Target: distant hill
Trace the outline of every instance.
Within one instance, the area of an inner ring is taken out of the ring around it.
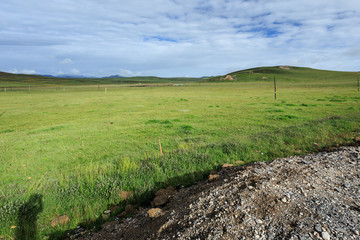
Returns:
[[[95,78],[95,77],[80,75],[74,75],[60,74],[62,75],[57,75],[52,77],[61,78]]]
[[[140,84],[177,83],[202,82],[229,82],[240,81],[244,82],[253,81],[273,81],[274,76],[278,82],[300,82],[309,83],[312,81],[328,83],[333,82],[339,83],[343,80],[355,80],[360,76],[359,72],[347,72],[323,70],[302,67],[286,66],[274,66],[272,67],[261,67],[253,68],[237,71],[220,76],[195,78],[163,78],[152,76],[126,77],[116,75],[100,78],[95,78],[79,76],[66,76],[60,77],[20,74],[15,74],[3,72],[0,72],[0,87],[22,87],[31,85],[42,86],[84,85],[118,84]]]
[[[117,75],[110,75],[112,76],[101,77],[104,78],[123,78],[123,76]]]
[[[163,78],[151,76],[133,77],[124,77],[116,75],[111,76],[103,78],[96,78],[77,76],[69,76],[57,77],[46,75],[47,76],[41,75],[15,74],[3,72],[0,72],[0,87],[22,87],[30,85],[43,86],[78,85],[89,85],[112,84],[131,84],[142,83],[146,84],[153,83],[181,83],[194,82],[200,80],[199,78]]]
[[[273,81],[275,76],[277,81],[296,82],[305,82],[314,81],[318,82],[325,81],[336,81],[338,82],[342,80],[348,79],[352,79],[356,80],[357,77],[360,76],[358,72],[345,72],[339,71],[321,70],[309,68],[302,67],[288,66],[275,66],[271,67],[260,67],[247,69],[234,72],[226,74],[221,76],[211,77],[202,81],[210,82],[229,81],[244,81],[242,82],[251,81]]]

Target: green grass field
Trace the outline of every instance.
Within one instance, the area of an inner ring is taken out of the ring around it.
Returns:
[[[33,89],[29,91],[0,92],[0,235],[9,240],[20,232],[19,210],[33,195],[41,197],[42,209],[32,218],[37,224],[37,235],[39,239],[59,237],[64,230],[75,228],[81,223],[101,222],[101,214],[109,205],[118,204],[123,207],[119,194],[123,190],[132,190],[135,194],[133,201],[143,203],[149,200],[155,190],[166,185],[187,185],[203,178],[211,170],[219,167],[221,163],[242,160],[246,162],[270,160],[274,158],[313,152],[319,148],[348,142],[360,133],[360,94],[357,90],[357,73],[335,72],[296,68],[285,70],[274,68],[253,69],[253,73],[243,72],[232,73],[234,81],[215,81],[221,78],[178,86],[135,87],[108,85],[106,94],[103,87],[80,86],[61,89]],[[52,228],[50,221],[61,214],[66,214],[72,219],[68,225]],[[277,78],[277,101],[273,97],[273,76]],[[164,156],[160,156],[159,147],[160,137]]]

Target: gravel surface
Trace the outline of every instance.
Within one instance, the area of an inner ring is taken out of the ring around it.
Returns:
[[[360,239],[360,147],[342,147],[334,152],[322,152],[316,154],[278,159],[266,163],[262,162],[240,167],[227,167],[218,172],[219,177],[212,181],[202,182],[188,188],[181,188],[171,195],[168,202],[157,211],[157,217],[150,218],[148,212],[149,208],[139,208],[132,218],[124,218],[104,224],[99,232],[84,231],[80,229],[71,239],[150,239],[299,239]]]

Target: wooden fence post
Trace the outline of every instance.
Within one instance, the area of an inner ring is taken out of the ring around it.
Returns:
[[[160,153],[162,157],[163,155],[161,143],[161,141],[159,137],[159,141]]]
[[[277,99],[276,92],[276,79],[274,75],[274,95],[275,101]]]

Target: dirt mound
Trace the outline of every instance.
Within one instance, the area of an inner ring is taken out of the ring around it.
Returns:
[[[306,156],[277,159],[268,163],[256,163],[248,166],[224,168],[218,173],[219,177],[214,180],[203,182],[188,188],[179,189],[160,210],[158,217],[149,217],[147,212],[150,208],[140,208],[133,217],[111,222],[104,225],[100,232],[82,232],[70,238],[94,239],[264,239],[360,239],[360,147],[344,147],[335,152],[324,152]]]
[[[226,75],[226,76],[221,78],[220,80],[231,81],[235,80],[234,79],[231,75]]]

